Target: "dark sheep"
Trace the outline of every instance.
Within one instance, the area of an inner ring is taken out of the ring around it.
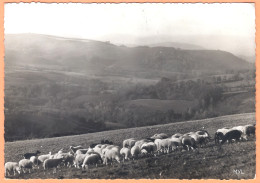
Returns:
[[[232,140],[236,140],[237,141],[241,138],[242,132],[238,130],[232,130],[228,132],[224,135],[224,136],[221,142],[221,144],[224,144],[227,140],[230,144],[232,141]]]
[[[39,156],[37,155],[41,153],[41,152],[37,150],[35,153],[26,153],[22,156],[26,159],[29,159],[33,156]]]
[[[183,148],[187,150],[189,150],[191,148],[192,149],[196,149],[197,148],[196,141],[194,140],[195,139],[189,136],[184,136],[182,139]]]
[[[220,142],[220,140],[222,140],[224,136],[225,135],[221,132],[216,132],[215,134],[214,141],[215,139],[215,144],[219,144]]]
[[[101,140],[101,144],[108,144],[112,145],[114,143],[112,141],[106,140]]]
[[[250,126],[252,125],[248,126],[247,126],[246,130],[246,134],[247,136],[254,135],[255,135],[255,130],[256,130],[255,126]]]
[[[93,148],[97,145],[99,145],[97,143],[93,143],[88,147]]]

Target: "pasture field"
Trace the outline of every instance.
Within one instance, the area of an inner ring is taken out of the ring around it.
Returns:
[[[194,151],[184,152],[175,152],[154,157],[147,157],[128,161],[120,164],[116,163],[107,166],[101,165],[97,167],[91,167],[87,170],[82,171],[81,169],[63,167],[59,169],[56,174],[52,174],[52,170],[45,171],[41,168],[30,174],[24,174],[13,176],[7,178],[24,179],[44,179],[49,178],[64,179],[116,179],[120,178],[127,179],[138,179],[142,178],[149,179],[163,179],[167,178],[182,179],[250,179],[255,177],[256,166],[255,143],[255,138],[251,138],[247,141],[243,141],[231,144],[225,144],[221,146],[216,146],[212,140],[207,146]],[[255,113],[246,113],[242,114],[232,115],[200,120],[189,121],[169,124],[109,131],[80,135],[61,137],[10,142],[5,143],[5,162],[12,161],[18,162],[26,152],[34,152],[39,149],[44,155],[50,151],[54,153],[63,148],[65,152],[69,150],[69,145],[80,145],[87,147],[92,143],[97,143],[104,138],[114,142],[114,144],[122,146],[122,141],[127,138],[134,137],[139,139],[152,136],[153,134],[163,132],[171,135],[177,133],[184,133],[199,130],[203,127],[207,130],[212,137],[218,128],[227,127],[231,127],[239,125],[255,124]]]

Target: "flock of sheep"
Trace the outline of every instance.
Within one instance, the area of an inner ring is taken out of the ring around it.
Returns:
[[[65,166],[86,169],[93,165],[97,166],[102,163],[106,165],[115,161],[119,162],[145,156],[158,156],[161,154],[170,153],[176,151],[186,151],[193,150],[199,147],[206,145],[209,141],[213,140],[206,130],[199,130],[201,131],[191,132],[184,134],[177,133],[171,136],[164,133],[156,134],[149,138],[138,140],[134,138],[131,138],[124,140],[121,148],[108,141],[103,141],[99,144],[91,144],[88,149],[81,146],[75,146],[77,147],[70,146],[70,152],[63,152],[63,148],[53,155],[50,151],[49,154],[39,155],[40,151],[33,153],[28,153],[24,154],[24,158],[18,162],[9,162],[5,163],[5,176],[10,176],[11,174],[31,172],[32,169],[40,169],[40,165],[42,165],[44,169],[54,169],[53,173],[57,172],[57,167]],[[243,140],[247,140],[248,136],[255,135],[255,125],[247,125],[243,126],[238,126],[231,128],[223,128],[216,131],[214,138],[216,144],[223,144],[226,142],[231,143],[234,141]]]

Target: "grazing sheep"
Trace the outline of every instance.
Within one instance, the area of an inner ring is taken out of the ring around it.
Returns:
[[[135,158],[139,158],[138,157],[141,152],[141,151],[140,147],[135,145],[135,147],[134,145],[131,149],[131,155],[133,159]]]
[[[168,138],[164,139],[161,139],[160,143],[161,149],[159,149],[165,153],[169,153],[174,150],[178,148],[177,147],[181,142],[180,143],[180,139],[177,138],[173,139],[175,138]]]
[[[89,148],[93,148],[97,146],[98,145],[99,145],[101,144],[93,143],[89,146]]]
[[[90,150],[92,149],[93,150],[92,148],[88,148],[86,149],[79,149],[74,153],[77,154],[85,154]]]
[[[47,159],[44,161],[43,166],[44,170],[54,168],[53,174],[54,173],[58,172],[57,171],[57,166],[60,165],[63,160],[63,158],[58,158],[60,159]]]
[[[88,166],[91,165],[96,165],[97,168],[97,164],[100,162],[101,164],[102,160],[101,157],[99,155],[95,154],[91,154],[91,155],[85,157],[85,158],[82,165],[82,169],[84,169],[84,168],[88,169]]]
[[[147,142],[149,143],[144,143],[141,147],[141,152],[144,148],[146,150],[147,154],[148,156],[148,154],[153,155],[155,155],[153,154],[157,151],[157,147],[155,143],[153,142]],[[144,150],[143,152],[145,152]]]
[[[63,148],[61,149],[56,153],[59,154],[63,153]]]
[[[101,146],[99,147],[100,146],[96,146],[93,148],[94,152],[100,153],[98,154],[102,155],[102,151]]]
[[[54,155],[54,159],[65,158],[68,156],[72,155],[72,153],[70,152],[66,153],[64,153],[56,154]]]
[[[172,138],[180,138],[184,135],[183,134],[177,133],[173,135],[172,134]]]
[[[190,149],[194,150],[193,149],[197,148],[196,141],[191,136],[187,135],[186,135],[182,137],[182,140],[183,148],[189,151]]]
[[[36,156],[32,156],[30,159],[30,160],[36,168],[37,166],[38,168],[39,170],[39,165],[38,167],[39,163],[38,158]]]
[[[120,151],[120,155],[124,156],[123,157],[123,163],[124,161],[125,160],[129,160],[130,156],[131,156],[131,152],[129,148],[125,147],[123,147]]]
[[[145,149],[141,149],[140,155],[141,154],[143,156],[147,156],[148,154],[147,150]]]
[[[233,127],[232,129],[237,130],[241,132],[241,138],[240,136],[241,140],[247,140],[246,128],[248,127],[244,126],[235,126],[237,127]]]
[[[225,127],[224,128],[218,129],[215,134],[214,141],[215,139],[215,144],[219,144],[222,140],[222,139],[227,132],[231,130],[230,129]]]
[[[15,175],[17,171],[20,175],[21,171],[21,169],[18,164],[19,163],[13,162],[8,162],[6,163],[5,164],[5,176],[8,176],[6,175],[10,176],[11,174],[9,173],[13,172],[14,176]]]
[[[81,149],[85,149],[80,145],[78,146],[74,146],[76,147],[70,146],[69,148],[74,154],[77,150]]]
[[[22,171],[23,169],[23,171],[25,174],[27,169],[28,170],[30,174],[33,167],[33,162],[29,161],[31,160],[25,159],[23,159],[19,161],[19,166]]]
[[[231,130],[225,134],[221,142],[221,144],[223,144],[227,141],[228,143],[232,143],[232,140],[240,141],[238,140],[241,138],[242,132],[239,130],[231,129],[233,130]]]
[[[181,151],[183,146],[182,143],[182,136],[178,138],[173,138],[172,136],[171,140],[176,148],[176,150],[180,150]]]
[[[114,143],[112,141],[106,140],[101,140],[101,144],[108,144],[112,145]]]
[[[64,157],[63,158],[65,166],[67,165],[69,167],[73,166],[74,161],[75,157],[71,154],[68,155]]]
[[[145,143],[151,142],[151,140],[146,139],[143,139],[139,140],[135,142],[135,146],[139,146],[137,147],[141,148],[141,146]]]
[[[149,138],[154,139],[164,139],[169,137],[167,134],[163,133],[158,133],[160,134],[155,134],[151,137]]]
[[[246,125],[246,134],[247,136],[254,135],[255,135],[255,131],[256,129],[254,125]]]
[[[162,149],[161,142],[162,144],[162,139],[157,139],[153,142],[156,144],[157,148],[158,156],[161,151],[162,153]]]
[[[120,163],[120,155],[119,157],[120,153],[119,150],[116,150],[112,148],[111,149],[107,149],[103,155],[101,156],[103,161],[103,165],[104,164],[108,165],[108,161],[111,161],[111,165],[114,159],[115,160]]]
[[[112,144],[103,144],[99,147],[102,149],[105,148],[110,145]]]
[[[26,153],[23,155],[24,159],[30,159],[30,157],[35,156],[39,156],[37,155],[41,153],[41,152],[37,150],[35,153]]]
[[[192,137],[195,141],[195,143],[201,146],[202,148],[203,143],[205,146],[207,142],[209,137],[207,133],[205,132],[200,131],[196,132],[189,132],[188,135],[187,134],[183,136],[188,136]]]
[[[50,151],[49,154],[42,155],[41,154],[38,158],[39,163],[43,163],[46,159],[50,159],[53,158],[53,154],[52,156]]]
[[[127,147],[131,148],[135,145],[136,141],[136,139],[132,138],[128,139],[127,139],[123,141],[123,147]]]
[[[74,165],[76,168],[80,168],[80,164],[81,166],[86,156],[89,156],[89,154],[79,154],[77,155],[76,156],[74,160]]]

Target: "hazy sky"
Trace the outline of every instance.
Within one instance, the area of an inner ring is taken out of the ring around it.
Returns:
[[[62,36],[86,38],[105,41],[109,40],[113,43],[134,44],[145,44],[157,42],[172,41],[180,42],[182,41],[194,44],[198,44],[204,47],[212,49],[220,49],[235,52],[244,51],[254,53],[255,43],[254,44],[255,34],[255,11],[254,4],[244,3],[230,3],[212,4],[192,3],[186,4],[176,3],[154,4],[150,3],[118,4],[98,4],[94,3],[90,4],[71,3],[67,4],[28,3],[9,3],[5,5],[5,33],[38,33]]]

